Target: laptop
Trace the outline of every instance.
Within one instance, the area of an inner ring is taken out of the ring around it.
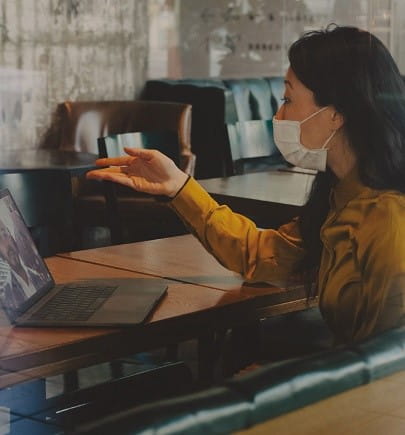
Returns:
[[[15,325],[30,326],[127,326],[143,323],[167,291],[167,281],[160,279],[137,278],[99,279],[95,278],[61,285],[56,285],[50,272],[37,250],[27,227],[9,191],[5,189],[0,191],[0,301],[11,323]]]

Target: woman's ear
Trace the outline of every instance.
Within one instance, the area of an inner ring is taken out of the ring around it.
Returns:
[[[338,130],[340,128],[344,125],[344,116],[340,113],[334,109],[332,109],[331,119],[333,127],[334,130]]]

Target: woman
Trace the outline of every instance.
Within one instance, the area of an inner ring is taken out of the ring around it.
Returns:
[[[191,178],[182,172],[167,158],[156,151],[127,149],[128,157],[98,160],[97,164],[121,166],[91,171],[87,177],[114,181],[141,191],[169,196],[173,207],[209,251],[225,266],[240,273],[251,281],[287,281],[299,272],[309,281],[315,278],[322,315],[334,335],[335,343],[352,343],[399,324],[403,315],[403,294],[405,287],[405,118],[405,88],[398,69],[388,51],[378,39],[367,32],[347,27],[336,27],[309,33],[293,44],[289,51],[290,67],[286,75],[284,102],[273,120],[275,142],[285,158],[294,165],[319,170],[310,197],[299,218],[275,230],[259,231],[251,221],[218,204]]]

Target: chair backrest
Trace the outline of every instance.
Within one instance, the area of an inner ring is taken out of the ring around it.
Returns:
[[[72,194],[70,172],[62,170],[35,170],[16,173],[0,173],[0,189],[8,188],[18,207],[26,224],[32,235],[39,251],[42,256],[49,256],[59,251],[71,249],[72,236],[67,231],[71,231],[73,218],[72,213]]]
[[[99,157],[115,157],[124,154],[124,147],[139,148],[157,149],[169,157],[181,168],[190,175],[193,175],[194,169],[194,162],[191,157],[186,165],[181,159],[179,144],[179,139],[177,133],[169,130],[165,131],[160,130],[154,131],[147,131],[142,131],[117,134],[98,138]],[[107,222],[108,221],[111,234],[111,239],[114,244],[123,242],[122,218],[119,203],[126,197],[136,198],[136,203],[132,202],[133,207],[151,207],[156,213],[156,208],[150,201],[150,196],[133,190],[128,187],[109,182],[104,182],[104,194],[106,201]]]
[[[250,172],[266,171],[278,167],[284,167],[286,164],[274,142],[273,135],[273,126],[271,120],[251,120],[227,125],[231,156],[236,174],[240,174]]]
[[[169,157],[178,165],[180,164],[180,158],[177,134],[170,131],[158,131],[154,132],[133,132],[107,136],[98,138],[99,157],[116,157],[125,154],[124,147],[134,148],[157,149]]]
[[[97,153],[97,139],[101,137],[129,132],[150,131],[171,131],[177,135],[180,156],[179,163],[181,168],[189,173],[193,172],[195,157],[191,151],[190,137],[191,127],[191,106],[187,104],[155,101],[82,101],[72,102],[68,101],[58,105],[50,127],[44,136],[40,146],[46,148],[56,148],[92,152]]]
[[[237,122],[242,123],[248,121],[264,121],[271,120],[281,103],[284,90],[284,77],[258,77],[254,78],[223,79],[219,80],[206,79],[152,80],[146,82],[141,98],[148,100],[178,101],[191,103],[193,107],[193,122],[191,135],[193,144],[193,150],[197,156],[196,178],[208,178],[226,176],[261,168],[263,161],[267,161],[262,170],[273,166],[273,162],[280,161],[280,155],[277,151],[270,157],[253,157],[254,160],[244,161],[234,158],[232,154],[230,139],[236,132],[229,131],[228,125],[232,129]]]
[[[274,142],[273,133],[272,118],[282,103],[282,98],[284,90],[284,79],[280,77],[273,77],[268,79],[263,78],[251,79],[236,79],[225,81],[226,85],[233,91],[238,118],[238,122],[227,124],[230,151],[235,173],[256,172],[287,166]]]
[[[272,94],[269,82],[264,78],[256,78],[254,79],[233,79],[223,81],[232,92],[234,98],[236,110],[239,122],[251,120],[271,120],[275,112],[271,104],[271,98]]]
[[[173,160],[178,166],[180,158],[178,151],[178,141],[176,135],[172,132],[132,132],[102,137],[98,139],[99,156],[102,158],[107,157],[116,157],[125,154],[124,147],[136,148],[157,149],[165,154]],[[113,183],[106,182],[104,185],[104,194],[106,198],[108,212],[110,216],[110,221],[118,213],[117,202],[119,196],[134,196],[135,194],[133,190],[125,186],[114,185]]]
[[[237,117],[234,99],[231,91],[227,89],[221,80],[204,79],[188,80],[171,80],[163,79],[147,81],[140,97],[144,100],[155,100],[174,101],[191,104],[193,108],[193,119],[191,133],[192,149],[196,156],[196,167],[195,174],[196,178],[207,178],[223,176],[232,174],[232,162],[229,154],[228,143],[224,140],[226,136],[226,123],[232,123],[237,121]]]
[[[273,107],[274,113],[275,113],[282,104],[282,99],[284,95],[285,84],[284,83],[284,77],[279,76],[275,76],[268,79],[269,84],[271,91],[271,95],[272,97],[271,102]]]

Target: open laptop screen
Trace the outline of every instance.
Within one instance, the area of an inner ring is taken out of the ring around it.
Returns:
[[[0,192],[0,301],[12,320],[54,286],[54,280],[37,250],[26,225],[9,191],[5,189]]]

